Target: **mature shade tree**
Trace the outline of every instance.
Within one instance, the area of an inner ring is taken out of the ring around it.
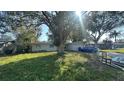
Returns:
[[[27,29],[31,27],[32,26],[37,29],[39,26],[43,24],[46,24],[49,28],[49,29],[52,34],[53,44],[58,47],[58,53],[63,53],[64,51],[65,44],[68,37],[71,31],[75,31],[76,27],[75,27],[76,25],[79,21],[78,17],[76,17],[75,12],[59,11],[51,11],[53,12],[45,11],[36,11],[34,12],[30,11],[24,12],[22,11],[16,12],[10,11],[12,12],[3,12],[1,13],[1,17],[4,17],[5,20],[3,20],[2,24],[4,24],[3,28],[5,28],[9,30],[2,30],[1,32],[3,31],[3,33],[8,31],[12,31],[16,32],[16,31],[18,32],[17,28],[22,26],[26,26]],[[37,32],[37,36],[39,33]],[[38,31],[39,30],[35,30],[37,31]],[[3,15],[5,16],[2,16]]]
[[[75,17],[75,12],[66,12],[68,11],[64,12],[66,11],[56,12],[44,12],[46,11],[42,12],[45,18],[45,19],[44,23],[48,26],[50,31],[51,31],[52,35],[51,37],[52,37],[54,45],[58,47],[58,53],[63,53],[64,51],[65,44],[68,37],[70,33],[70,32],[75,30],[75,25],[77,21],[77,17]]]
[[[17,31],[16,39],[16,43],[18,47],[17,46],[18,51],[24,50],[22,51],[27,52],[31,51],[31,47],[32,43],[33,43],[37,42],[38,38],[36,34],[37,30],[36,32],[36,28],[35,30],[34,27],[29,27],[27,30],[26,26],[20,26],[22,27],[18,27],[16,31]]]
[[[22,50],[26,50],[24,51],[27,52],[29,51],[31,47],[30,48],[33,39],[35,42],[36,40],[40,35],[41,33],[40,28],[40,24],[43,22],[40,20],[41,16],[43,15],[38,14],[41,12],[25,11],[27,12],[19,11],[20,12],[16,11],[4,11],[6,12],[1,12],[0,17],[1,20],[0,23],[1,26],[0,31],[1,34],[7,34],[5,33],[10,32],[14,34],[15,36],[16,34],[16,44],[17,44],[18,48],[21,47]],[[38,18],[39,16],[40,18]],[[20,45],[19,47],[18,45]]]
[[[123,24],[124,22],[123,22],[124,20],[123,15],[124,17],[124,12],[108,11],[110,12],[106,11],[93,11],[89,12],[86,16],[85,25],[85,27],[87,31],[90,35],[95,44],[97,45],[97,44],[99,40],[105,33],[109,33],[112,29]]]
[[[6,33],[7,31],[11,32],[9,31],[16,31],[17,28],[25,25],[27,28],[32,27],[30,26],[35,26],[33,27],[37,29],[42,23],[43,21],[43,16],[41,12],[35,11],[2,11],[4,12],[0,12],[0,28],[1,26],[0,31],[1,34],[3,30],[3,33]],[[2,29],[3,28],[5,29]],[[6,29],[8,30],[5,30]]]

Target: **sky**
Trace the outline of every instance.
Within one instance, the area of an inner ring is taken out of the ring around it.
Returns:
[[[47,34],[49,30],[49,28],[44,24],[41,26],[42,30],[42,35],[37,39],[40,41],[48,41],[48,37]]]

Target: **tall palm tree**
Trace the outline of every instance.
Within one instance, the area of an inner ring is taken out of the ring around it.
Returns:
[[[115,30],[111,32],[109,36],[110,38],[114,38],[115,43],[117,41],[117,37],[121,35],[121,32],[119,32]]]

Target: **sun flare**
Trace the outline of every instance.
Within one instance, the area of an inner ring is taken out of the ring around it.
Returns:
[[[79,16],[81,16],[81,11],[76,11],[76,15]]]

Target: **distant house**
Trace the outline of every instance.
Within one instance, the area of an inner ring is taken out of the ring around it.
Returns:
[[[45,51],[56,51],[57,49],[57,47],[50,43],[46,42],[39,42],[37,43],[33,43],[32,46],[32,52],[36,52]]]
[[[81,48],[86,47],[96,47],[96,45],[95,46],[94,42],[90,42],[87,44],[86,44],[82,42],[75,42],[71,43],[68,43],[66,46],[66,50],[74,51],[78,51],[78,48],[81,47]],[[99,49],[112,49],[113,43],[111,42],[103,42],[105,43],[101,43],[97,44],[97,46]]]
[[[117,40],[114,44],[114,47],[117,48],[124,48],[124,39],[119,39],[121,40]]]
[[[76,42],[66,44],[66,50],[73,51],[78,51],[78,48],[81,47],[90,46],[94,46],[94,43],[92,42],[89,43],[91,44],[85,44],[82,42],[78,42],[80,41]]]
[[[99,49],[113,49],[113,42],[110,40],[102,40],[104,41],[98,44]]]
[[[85,45],[83,43],[75,42],[71,43],[66,44],[66,50],[73,51],[78,51],[79,46],[80,47],[83,47]]]

